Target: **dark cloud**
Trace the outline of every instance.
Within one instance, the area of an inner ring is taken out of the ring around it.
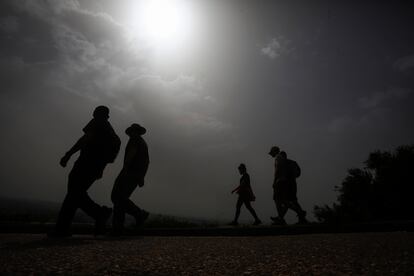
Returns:
[[[397,87],[393,87],[385,91],[374,93],[370,95],[361,97],[359,100],[359,103],[362,108],[374,108],[379,106],[385,102],[387,103],[391,102],[395,100],[403,100],[409,96],[412,92],[410,89],[406,89]]]
[[[409,55],[411,56],[406,56],[399,59],[395,62],[394,66],[398,71],[402,72],[406,72],[413,69],[414,67],[414,55]]]
[[[0,19],[0,30],[1,30],[5,33],[12,33],[17,32],[19,27],[19,23],[17,17],[13,16],[7,16],[5,17]]]

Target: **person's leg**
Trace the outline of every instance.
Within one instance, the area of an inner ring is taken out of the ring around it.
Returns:
[[[284,197],[284,191],[282,185],[281,186],[279,182],[279,185],[275,187],[274,188],[273,198],[275,203],[277,212],[278,214],[277,218],[281,219],[279,220],[284,220],[284,217],[287,211],[287,208],[283,199]]]
[[[245,200],[244,203],[246,207],[250,212],[254,218],[255,219],[255,223],[253,224],[257,224],[256,225],[261,223],[261,222],[252,206],[251,205],[250,201],[249,200]]]
[[[55,230],[56,234],[66,235],[70,235],[70,228],[72,221],[77,209],[77,199],[76,201],[77,196],[72,193],[68,191],[63,202],[57,219],[56,226]]]
[[[79,208],[83,211],[89,216],[95,219],[96,220],[100,219],[102,215],[102,207],[95,202],[91,199],[86,191],[83,191],[79,193]]]
[[[61,207],[58,217],[56,225],[56,232],[63,233],[69,233],[71,224],[74,216],[79,205],[79,198],[82,197],[81,193],[82,189],[80,187],[81,178],[78,176],[80,176],[76,169],[72,169],[69,175],[68,180],[68,184],[67,193]]]
[[[271,221],[272,220],[274,225],[285,225],[286,223],[284,219],[284,217],[288,209],[287,208],[282,199],[283,195],[280,190],[281,189],[274,188],[273,198],[274,200],[278,216],[274,217],[271,217]]]
[[[123,207],[126,213],[131,215],[135,217],[136,219],[140,217],[141,216],[143,211],[131,200],[130,201],[130,197],[137,187],[138,185],[137,181],[133,180],[127,180],[122,183],[123,186],[122,191],[122,201]]]
[[[275,202],[278,214],[278,216],[279,218],[284,219],[284,217],[286,214],[288,209],[285,202],[283,200],[279,199]]]
[[[99,205],[91,199],[87,192],[91,185],[95,182],[96,178],[94,175],[85,175],[83,179],[79,182],[81,183],[80,188],[78,195],[79,206],[81,210],[91,217],[95,219],[95,230],[94,235],[100,235],[105,234],[105,230],[107,221],[111,215],[112,209],[108,207]]]
[[[281,181],[278,188],[279,188],[278,199],[277,201],[279,218],[283,220],[284,222],[284,217],[286,214],[288,210],[289,187],[288,185],[289,183],[285,180],[283,181]]]
[[[99,178],[102,173],[99,168],[97,169],[93,167],[92,168],[86,167],[82,167],[72,175],[76,178],[76,185],[73,186],[73,189],[76,190],[78,205],[81,210],[91,217],[95,219],[95,230],[94,234],[97,235],[105,234],[106,223],[112,213],[112,209],[108,207],[99,205],[91,199],[87,192],[90,187]]]
[[[297,214],[299,221],[299,223],[305,223],[307,222],[306,217],[306,211],[304,211],[298,202],[297,199],[296,199],[289,202],[289,208],[291,208]]]
[[[114,233],[119,233],[120,235],[123,229],[125,217],[125,213],[122,194],[123,194],[122,189],[123,185],[122,184],[122,175],[119,175],[115,181],[113,189],[112,188],[111,198],[114,207],[113,220],[112,225]]]
[[[126,213],[131,215],[135,217],[140,215],[142,211],[142,209],[140,208],[133,202],[128,198],[124,200],[124,208]]]
[[[119,204],[114,204],[113,213],[112,229],[114,233],[116,233],[121,234],[124,228],[125,214],[124,210],[123,210],[122,206],[118,205]]]
[[[70,173],[69,176],[68,192],[70,191],[75,197],[77,206],[88,215],[95,219],[95,220],[100,218],[102,211],[102,207],[93,201],[89,196],[87,192],[91,186],[99,177],[100,173],[95,168],[91,168],[85,165],[78,165],[75,163],[74,167]]]
[[[271,217],[271,221],[272,220],[274,225],[286,225],[286,220],[285,222],[284,217],[288,209],[286,207],[283,203],[284,202],[280,202],[280,200],[275,200],[275,203],[278,214],[279,215],[275,217]]]
[[[284,203],[285,192],[283,184],[281,181],[279,181],[274,185],[273,190],[273,200],[274,200],[277,212],[279,218],[283,219],[287,211],[287,208]]]
[[[297,184],[295,179],[293,182],[292,190],[293,204],[293,209],[294,207],[297,211],[296,212],[298,216],[299,220],[299,223],[308,223],[307,219],[306,221],[306,216],[307,212],[304,210],[303,209],[298,202],[297,195]]]
[[[233,224],[238,224],[238,221],[240,214],[241,207],[243,203],[243,201],[239,195],[236,205],[236,210],[235,217],[233,221]]]
[[[119,185],[121,186],[119,194],[120,199],[120,203],[122,206],[124,212],[134,217],[136,221],[136,225],[139,226],[148,218],[149,214],[147,211],[143,210],[136,205],[130,198],[130,197],[137,187],[140,181],[145,181],[142,179],[137,181],[135,177],[131,177],[126,174],[122,179],[121,183]]]

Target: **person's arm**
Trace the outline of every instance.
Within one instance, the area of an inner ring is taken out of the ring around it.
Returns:
[[[73,154],[82,149],[82,148],[85,144],[88,138],[86,134],[82,136],[68,152],[62,157],[60,161],[60,165],[63,167],[66,167],[67,163],[70,159]]]
[[[142,175],[143,177],[146,175],[149,165],[149,161],[150,163],[149,158],[148,148],[145,143],[144,146],[144,157],[142,171]]]
[[[239,191],[240,187],[240,185],[234,189],[231,193],[233,194],[235,192]]]
[[[147,145],[144,140],[141,141],[143,142],[139,144],[141,154],[142,154],[141,166],[139,170],[140,179],[141,179],[138,185],[139,187],[143,187],[145,183],[144,180],[146,174],[149,166],[149,156],[148,149]]]

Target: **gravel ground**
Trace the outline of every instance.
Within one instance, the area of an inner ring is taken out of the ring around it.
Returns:
[[[53,275],[57,274],[96,275],[118,275],[122,274],[135,275],[352,275],[414,275],[414,233],[408,232],[383,233],[323,234],[284,236],[242,237],[134,237],[120,239],[102,238],[93,238],[89,236],[77,236],[63,240],[49,239],[42,235],[20,234],[0,234],[0,275]]]

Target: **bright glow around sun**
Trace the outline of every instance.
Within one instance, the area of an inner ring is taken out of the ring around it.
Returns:
[[[191,36],[193,20],[191,11],[188,0],[143,0],[135,2],[137,3],[132,7],[129,24],[133,28],[137,35],[156,47],[169,46],[176,46],[185,44],[190,37]]]

